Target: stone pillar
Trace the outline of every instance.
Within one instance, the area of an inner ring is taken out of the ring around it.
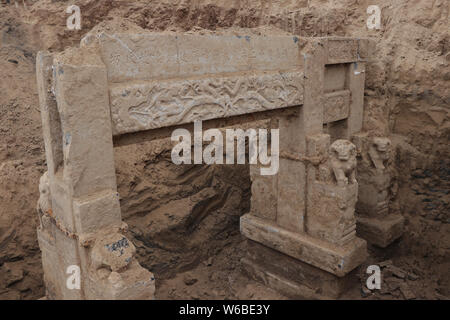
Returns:
[[[303,51],[304,63],[304,103],[297,115],[289,117],[282,117],[279,122],[280,138],[280,164],[278,176],[278,199],[284,199],[277,202],[277,222],[279,226],[295,232],[304,232],[304,220],[306,211],[307,179],[307,164],[299,159],[306,154],[306,140],[307,136],[322,132],[323,120],[323,89],[325,58],[326,58],[322,40],[312,40],[307,42],[306,47]]]
[[[70,49],[54,57],[47,53],[39,53],[37,59],[37,74],[48,169],[48,186],[51,202],[50,208],[38,208],[42,218],[38,232],[40,245],[43,252],[43,261],[48,297],[58,299],[78,299],[153,298],[154,280],[151,273],[139,266],[133,257],[134,247],[121,233],[126,232],[126,226],[122,222],[115,174],[107,76],[106,68],[94,48]],[[71,266],[79,267],[81,272],[81,289],[71,289],[66,286],[66,269]]]
[[[327,62],[340,63],[339,59],[335,61],[330,58],[328,39],[312,39],[307,41],[302,48],[304,59],[304,104],[300,107],[298,115],[280,119],[280,166],[278,176],[269,179],[256,176],[257,171],[252,169],[252,207],[250,213],[241,217],[241,233],[248,238],[248,254],[242,261],[245,272],[251,277],[291,297],[300,298],[338,298],[354,279],[352,271],[366,259],[366,242],[356,236],[356,221],[354,212],[358,191],[358,184],[355,177],[356,159],[356,147],[348,140],[338,140],[332,143],[330,135],[322,133],[325,118],[334,121],[345,119],[344,137],[360,128],[349,124],[362,120],[362,105],[360,99],[352,106],[344,105],[342,109],[333,113],[332,106],[327,111],[324,107],[325,99],[325,67]],[[330,94],[330,101],[337,97],[349,102],[349,89]],[[277,188],[276,212],[270,200],[270,192],[275,184]],[[347,57],[344,47],[340,49],[347,64]],[[345,107],[356,110],[348,112]],[[354,119],[348,116],[353,112]],[[352,46],[357,42],[351,40]],[[349,60],[358,58],[352,56]]]
[[[361,133],[354,135],[353,140],[358,148],[360,161],[358,161],[357,176],[360,185],[357,205],[356,209],[357,215],[357,234],[368,241],[368,242],[384,248],[400,237],[403,233],[404,219],[402,215],[398,213],[389,212],[390,199],[395,196],[393,190],[395,190],[394,181],[395,170],[392,163],[393,158],[390,139],[383,137],[372,137],[367,133]]]

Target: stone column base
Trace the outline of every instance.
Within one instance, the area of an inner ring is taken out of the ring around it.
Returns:
[[[345,276],[365,261],[367,254],[366,241],[357,237],[344,245],[337,245],[324,240],[315,238],[308,235],[289,231],[279,226],[274,222],[254,216],[250,214],[244,214],[240,220],[240,224],[241,234],[247,238],[252,240],[316,267],[340,277]]]
[[[154,300],[155,284],[155,279],[152,273],[140,266],[140,265],[137,261],[133,261],[126,271],[120,273],[104,271],[106,274],[102,279],[98,273],[93,272],[87,276],[89,277],[87,284],[86,293],[86,298],[90,300],[94,299],[111,300]]]
[[[403,234],[404,224],[404,220],[403,216],[399,215],[390,215],[381,218],[369,217],[357,217],[357,235],[365,240],[370,243],[380,247],[385,248],[397,239]]]
[[[266,286],[271,288],[290,298],[297,299],[337,299],[353,285],[357,285],[356,269],[345,276],[339,277],[331,273],[327,272],[277,251],[260,244],[248,239],[248,250],[246,255],[241,261],[244,273],[252,279],[262,283]]]

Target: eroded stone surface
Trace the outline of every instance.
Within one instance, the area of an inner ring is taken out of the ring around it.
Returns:
[[[335,245],[331,243],[302,233],[292,232],[280,227],[275,223],[247,214],[241,217],[241,232],[245,237],[307,263],[338,276],[343,276],[354,269],[364,261],[366,257],[366,242],[360,238],[356,238],[344,245]]]
[[[132,84],[113,85],[110,90],[111,110],[114,134],[120,134],[169,126],[192,122],[196,120],[204,120],[227,117],[255,112],[300,105],[303,103],[303,73],[299,71],[290,71],[288,72],[247,73],[230,76],[218,76],[181,80],[164,80],[140,82]]]
[[[299,49],[305,41],[295,36],[213,35],[163,33],[153,33],[129,34],[125,33],[109,34],[104,32],[97,35],[88,35],[82,42],[87,44],[92,43],[99,43],[102,57],[108,69],[108,78],[110,82],[122,82],[130,80],[143,80],[193,77],[209,74],[217,74],[243,72],[254,70],[266,71],[283,70],[302,68],[303,58]]]
[[[350,90],[343,90],[338,92],[328,93],[325,95],[324,110],[324,123],[327,123],[342,120],[348,118],[349,113],[350,97]]]

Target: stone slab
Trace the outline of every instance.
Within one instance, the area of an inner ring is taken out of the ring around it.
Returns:
[[[385,248],[397,239],[403,234],[404,226],[404,217],[400,215],[389,215],[381,218],[365,217],[357,216],[357,235],[365,240],[370,243],[380,247]]]
[[[69,49],[54,57],[54,89],[62,126],[63,147],[64,161],[62,171],[62,178],[68,187],[73,197],[80,197],[107,189],[116,190],[116,180],[111,125],[106,68],[95,50],[83,48]]]
[[[151,272],[144,268],[135,260],[128,268],[128,269],[120,273],[114,272],[109,273],[109,276],[104,278],[99,278],[98,272],[92,271],[87,274],[87,283],[85,293],[87,299],[118,300],[154,300],[155,284],[155,280],[154,276]]]
[[[295,232],[303,232],[304,230],[305,194],[305,183],[306,179],[304,163],[289,159],[279,158],[280,166],[278,174],[277,200],[277,217],[276,221],[278,225],[288,230]]]
[[[263,218],[275,221],[277,214],[277,189],[278,175],[260,175],[260,167],[256,165],[250,165],[250,178],[252,182],[251,189],[251,213],[260,217]]]
[[[325,93],[329,93],[344,90],[346,89],[346,75],[348,67],[348,64],[335,64],[331,65],[325,65],[324,90]]]
[[[101,55],[108,69],[108,81],[113,82],[122,82],[133,80],[167,79],[212,74],[242,72],[254,70],[269,71],[301,68],[303,64],[303,58],[300,51],[300,47],[307,40],[289,35],[208,35],[192,34],[158,33],[149,32],[136,34],[122,33],[113,34],[103,33],[95,36],[100,44]],[[82,45],[91,42],[93,35],[89,35],[82,41]]]
[[[343,90],[339,91],[325,94],[324,105],[324,118],[323,122],[326,123],[342,120],[348,118],[349,114],[350,98],[350,90]]]
[[[356,133],[361,131],[363,123],[364,103],[364,91],[366,62],[357,62],[349,65],[349,69],[347,74],[348,78],[347,77],[348,88],[351,93],[351,97],[349,109],[349,116],[347,122],[347,128],[345,138],[350,139]]]
[[[37,80],[41,117],[47,164],[49,175],[52,180],[59,166],[61,166],[63,161],[62,140],[62,134],[61,123],[59,113],[57,108],[56,99],[52,91],[52,73],[53,55],[48,52],[38,52],[36,59],[36,76]]]
[[[356,221],[354,211],[358,193],[358,184],[349,184],[344,186],[340,186],[332,184],[316,181],[311,183],[311,191],[308,198],[307,211],[306,228],[309,235],[340,245],[353,241],[356,236]]]
[[[52,204],[51,214],[56,221],[68,231],[72,233],[76,232],[73,216],[71,191],[69,185],[62,180],[62,175],[60,171],[59,174],[54,177],[54,179],[50,180],[50,188],[51,192]]]
[[[95,232],[104,227],[121,224],[121,213],[120,209],[119,196],[116,191],[106,190],[102,192],[80,198],[75,198],[73,202],[73,210],[76,229],[79,234],[90,233]]]
[[[327,51],[327,60],[326,64],[349,63],[359,61],[359,40],[352,38],[344,38],[337,37],[333,38],[325,38],[326,43],[325,47]]]
[[[245,257],[241,260],[243,271],[251,278],[256,280],[290,298],[297,299],[336,299],[353,285],[358,283],[354,271],[344,277],[339,277],[265,246],[253,241],[248,240],[248,249]]]
[[[241,234],[250,239],[321,269],[341,277],[346,275],[366,260],[366,242],[359,238],[355,238],[350,242],[343,246],[337,246],[325,241],[311,237],[305,234],[295,233],[282,228],[272,222],[248,214],[241,216],[240,223]]]
[[[119,84],[112,85],[110,89],[111,113],[113,124],[113,134],[115,135],[188,123],[198,120],[208,120],[282,108],[303,104],[303,73],[298,70],[286,72],[259,72],[241,73],[233,75],[170,80],[160,80]]]
[[[41,227],[37,227],[37,237],[39,245],[41,251],[42,261],[42,265],[44,273],[44,281],[46,288],[46,296],[50,299],[54,299],[62,296],[62,291],[60,287],[64,282],[61,269],[59,262],[58,254],[56,250],[55,242],[55,238],[47,231]]]

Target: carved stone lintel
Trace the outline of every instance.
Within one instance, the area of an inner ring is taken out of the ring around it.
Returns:
[[[222,76],[217,75],[212,77],[150,81],[114,85],[110,87],[111,107],[111,113],[113,124],[113,134],[120,134],[169,126],[187,123],[197,120],[206,120],[227,117],[268,110],[300,105],[303,103],[303,73],[299,71],[290,71],[288,72],[253,72]]]

